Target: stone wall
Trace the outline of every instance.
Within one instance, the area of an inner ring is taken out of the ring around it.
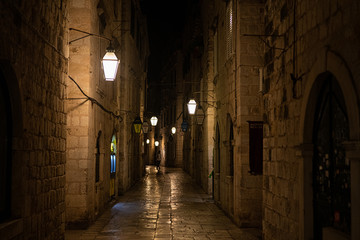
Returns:
[[[264,6],[262,1],[245,1],[238,3],[234,3],[235,7],[236,33],[235,39],[236,45],[236,59],[235,63],[236,85],[236,95],[234,100],[237,108],[234,124],[235,143],[234,144],[235,151],[234,176],[234,192],[235,197],[234,216],[236,222],[240,225],[246,227],[261,227],[262,209],[262,174],[255,174],[250,172],[250,162],[255,160],[250,158],[249,121],[261,121],[262,119],[260,103],[262,99],[260,85],[260,74],[263,64],[263,43],[259,36],[263,33],[264,20],[263,16]]]
[[[78,30],[70,30],[70,51],[69,74],[67,93],[68,124],[67,129],[67,194],[66,198],[68,227],[86,227],[100,214],[110,201],[133,185],[144,173],[144,166],[141,145],[142,137],[134,132],[132,123],[137,116],[142,116],[144,110],[145,92],[145,83],[147,67],[148,47],[146,25],[137,1],[133,1],[135,10],[135,16],[131,18],[131,1],[74,1],[69,3],[69,27]],[[109,39],[115,49],[115,53],[120,61],[117,77],[114,81],[105,81],[100,63],[105,54],[105,50],[110,44]],[[116,158],[116,173],[110,173],[110,168],[111,148]],[[128,31],[131,27],[131,19],[136,19],[133,33]],[[114,148],[110,147],[114,135],[116,141]],[[81,30],[95,35],[88,36]],[[85,38],[73,41],[84,36]],[[96,179],[97,172],[100,178]],[[70,78],[75,79],[74,83]],[[97,161],[99,166],[97,171]]]
[[[0,223],[0,231],[2,238],[9,239],[64,239],[65,223],[65,185],[66,115],[64,110],[65,82],[67,70],[66,33],[67,21],[66,17],[67,9],[67,1],[1,1],[0,6],[1,23],[0,28],[0,67],[8,86],[12,104],[14,133],[13,141],[12,168],[11,220]]]
[[[313,226],[312,209],[312,153],[313,117],[308,117],[316,106],[317,96],[316,91],[311,91],[317,84],[317,79],[320,74],[327,72],[333,74],[341,87],[348,109],[358,105],[358,100],[350,101],[351,96],[359,94],[359,69],[357,65],[359,61],[359,33],[359,16],[360,4],[356,1],[266,1],[265,21],[265,34],[271,35],[266,39],[265,54],[265,91],[263,104],[264,112],[264,158],[263,227],[264,239],[312,239]],[[352,140],[358,139],[358,127],[354,124],[351,133]],[[349,119],[358,119],[357,111],[348,111]],[[353,227],[352,239],[357,239],[357,230]],[[353,218],[359,214],[352,212]],[[305,144],[311,144],[308,149]]]

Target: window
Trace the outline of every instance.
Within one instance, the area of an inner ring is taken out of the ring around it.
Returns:
[[[255,175],[262,174],[263,172],[263,122],[257,121],[248,121],[249,125],[249,157],[250,173]]]
[[[104,9],[104,4],[102,0],[100,1],[99,2],[97,6],[97,11],[99,18],[99,33],[102,35],[103,34],[107,24],[106,22],[106,18]]]
[[[133,2],[131,0],[131,15],[130,30],[131,35],[134,39],[135,35],[135,7]]]
[[[229,143],[229,165],[229,175],[232,176],[234,175],[234,139],[233,128],[233,124],[230,118],[230,126]]]
[[[116,139],[115,135],[113,135],[111,145],[111,150],[110,167],[110,172],[111,174],[115,174],[116,170]]]
[[[113,135],[111,143],[111,147],[110,162],[110,173],[109,194],[112,198],[115,194],[115,187],[116,169],[116,139],[115,135]]]
[[[233,14],[232,1],[229,1],[227,5],[226,14],[226,53],[227,59],[231,57],[233,50]]]
[[[110,173],[115,173],[116,171],[116,155],[115,154],[111,154],[111,168]]]
[[[5,80],[0,71],[0,116],[2,116],[0,119],[0,222],[9,218],[11,213],[10,210],[11,196],[11,167],[12,157],[11,153],[12,149],[12,128],[11,107],[10,98],[7,86]]]
[[[213,68],[214,75],[215,77],[218,73],[218,37],[217,30],[214,35],[214,48],[213,52],[214,50],[213,57],[213,66],[214,70]]]
[[[102,131],[100,131],[99,130],[98,135],[96,143],[96,157],[95,162],[96,160],[95,165],[95,181],[98,182],[99,182],[100,178],[100,139]]]

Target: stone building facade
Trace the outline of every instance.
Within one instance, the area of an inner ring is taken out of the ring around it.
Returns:
[[[261,173],[250,171],[249,150],[249,122],[262,123],[259,71],[263,64],[263,42],[254,35],[260,35],[263,28],[264,17],[262,16],[264,7],[261,1],[244,2],[232,1],[203,1],[198,1],[189,12],[183,35],[183,41],[181,50],[184,58],[177,60],[182,62],[182,73],[177,75],[177,88],[182,89],[182,100],[177,103],[176,108],[183,111],[184,118],[177,121],[181,124],[185,120],[189,125],[188,131],[180,133],[177,137],[182,136],[183,156],[183,167],[208,193],[212,193],[215,201],[239,226],[260,228],[262,218],[262,177]],[[195,99],[198,108],[204,111],[204,121],[200,123],[198,113],[191,117],[187,111],[186,103],[191,99]],[[165,105],[163,109],[169,108],[164,100]]]
[[[133,122],[136,117],[143,117],[145,103],[147,60],[149,54],[147,35],[146,22],[141,12],[138,1],[102,1],[69,1],[69,42],[69,76],[75,80],[77,85],[69,78],[67,82],[67,164],[67,181],[66,190],[67,222],[69,227],[87,227],[102,211],[109,201],[128,189],[138,179],[143,176],[145,167],[142,154],[144,150],[140,144],[143,137],[134,132]],[[109,39],[120,61],[117,77],[114,81],[105,81],[101,65],[101,61],[109,44]],[[80,31],[84,31],[95,35],[88,36]]]
[[[68,6],[67,1],[0,1],[0,41],[1,127],[1,171],[0,214],[1,218],[0,227],[0,234],[2,239],[64,239],[65,223],[65,189],[66,135],[66,113],[64,100],[66,89],[66,81],[68,69],[67,42],[67,34],[66,30],[68,26],[67,12]]]
[[[0,1],[0,19],[0,74],[1,147],[0,234],[2,239],[64,239],[65,227],[85,227],[97,217],[113,198],[125,191],[139,179],[144,173],[143,149],[141,144],[143,136],[134,132],[133,121],[138,116],[142,118],[146,103],[146,89],[147,59],[149,54],[146,21],[141,11],[139,1],[122,0],[75,1]],[[105,82],[100,63],[110,40],[121,63],[115,81]]]
[[[359,180],[357,176],[360,172],[359,165],[359,81],[359,19],[360,4],[356,1],[265,1],[265,34],[270,36],[266,41],[264,64],[264,93],[263,97],[264,143],[263,219],[263,231],[265,239],[348,239],[359,239]]]
[[[183,83],[181,73],[182,75],[182,55],[180,51],[175,51],[163,68],[161,75],[161,101],[162,105],[161,108],[159,125],[160,131],[159,131],[161,143],[159,148],[162,153],[163,163],[162,165],[170,167],[183,167],[182,147],[183,139],[183,134],[181,134],[181,125],[183,117],[183,109],[178,107],[183,105]],[[175,134],[172,133],[172,128],[175,127]]]
[[[197,126],[194,116],[189,118],[190,127],[183,139],[183,167],[207,192],[212,193],[216,202],[239,226],[260,228],[264,239],[359,239],[359,233],[359,177],[359,89],[359,14],[360,10],[358,1],[288,1],[278,0],[256,1],[196,1],[197,7],[189,13],[189,22],[184,31],[182,80],[184,85],[183,102],[177,108],[183,109],[189,98],[194,98],[205,111],[205,122]]]

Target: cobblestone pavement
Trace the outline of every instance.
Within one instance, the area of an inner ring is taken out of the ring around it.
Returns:
[[[111,208],[107,210],[99,217],[97,221],[86,230],[66,230],[66,240],[111,239],[123,239],[140,240],[145,239],[166,240],[170,239],[175,240],[190,240],[214,239],[218,240],[227,239],[256,240],[260,239],[261,234],[255,229],[242,229],[237,227],[213,202],[210,195],[204,193],[204,191],[192,181],[190,177],[180,169],[168,168],[163,168],[157,173],[153,166],[148,166],[146,176],[130,190],[118,199],[116,204]]]

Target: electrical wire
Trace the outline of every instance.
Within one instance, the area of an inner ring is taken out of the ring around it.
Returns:
[[[68,76],[70,80],[72,80],[78,88],[83,95],[90,101],[94,104],[98,105],[102,110],[109,114],[117,119],[120,119],[120,123],[121,121],[122,123],[123,119],[120,115],[118,115],[111,111],[107,109],[94,98],[93,98],[89,96],[84,92],[76,81],[70,76]]]

